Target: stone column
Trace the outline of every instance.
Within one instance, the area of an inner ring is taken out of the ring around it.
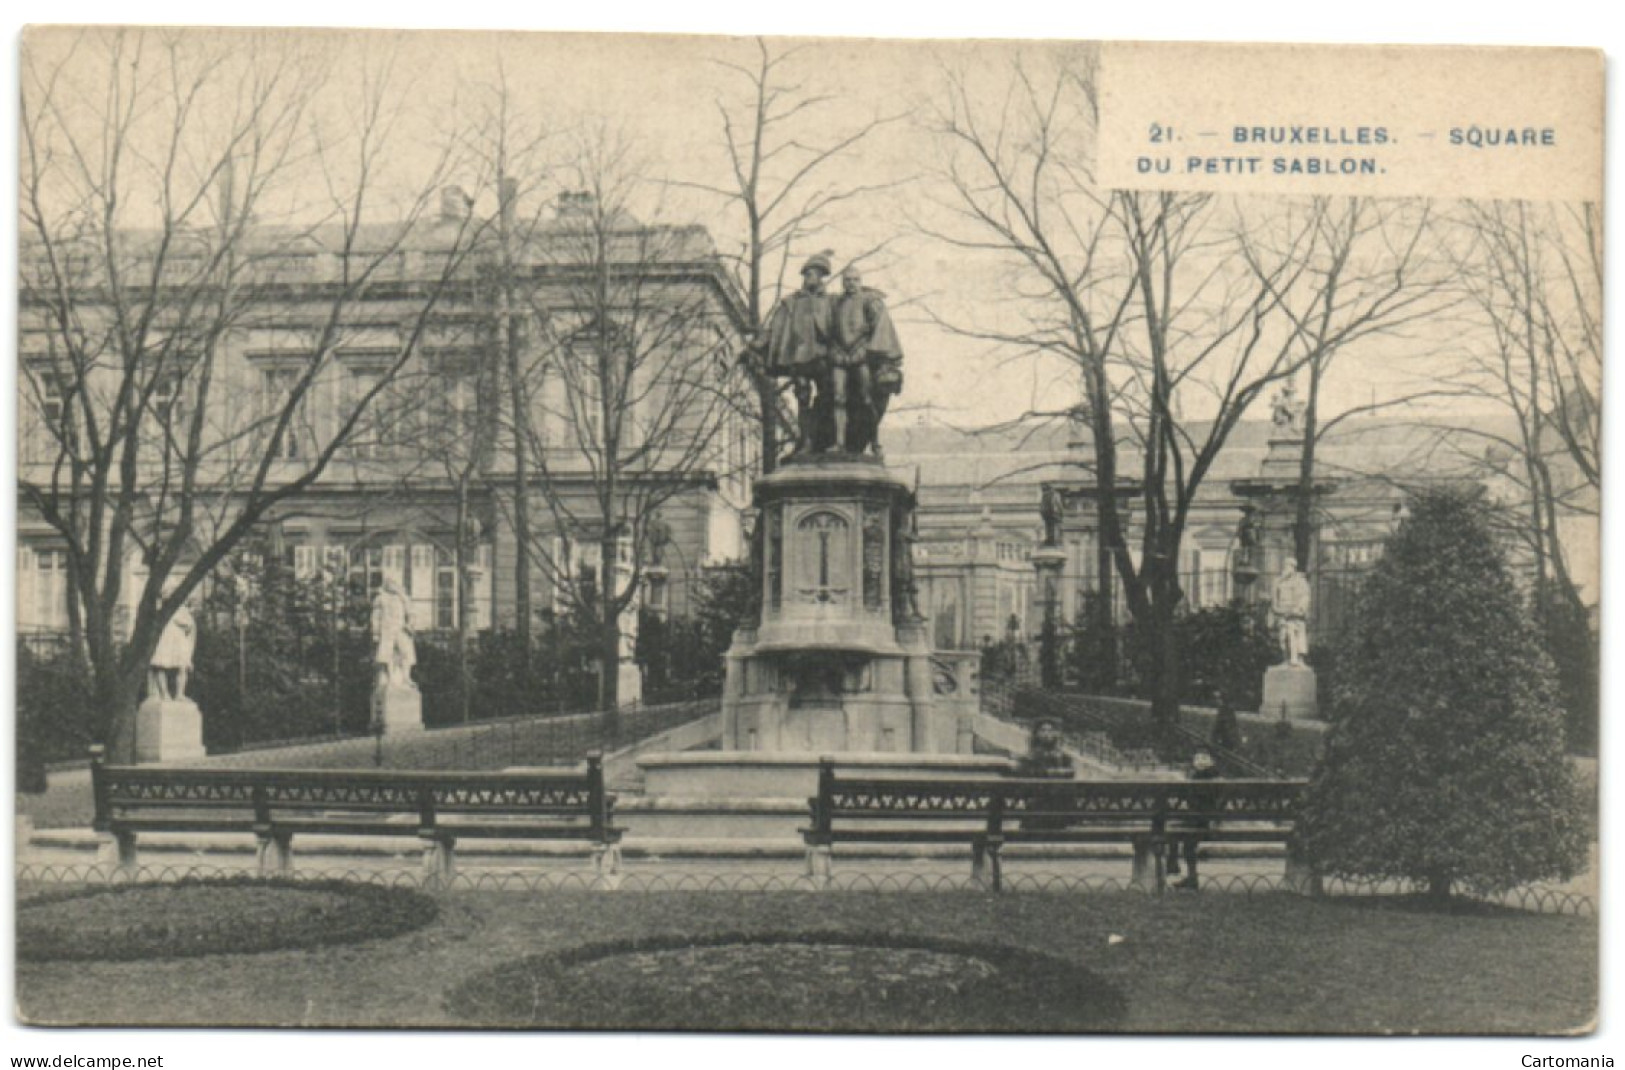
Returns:
[[[1061,649],[1061,636],[1060,581],[1068,556],[1064,548],[1057,546],[1042,546],[1032,553],[1031,560],[1037,574],[1037,594],[1041,601],[1043,628],[1039,651],[1041,682],[1045,688],[1058,688],[1062,686]],[[1046,653],[1045,642],[1056,644],[1054,649]]]

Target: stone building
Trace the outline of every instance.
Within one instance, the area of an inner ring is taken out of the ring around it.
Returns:
[[[969,649],[1015,635],[1028,642],[1038,634],[1045,613],[1032,557],[1045,540],[1039,505],[1046,486],[1056,489],[1064,506],[1059,545],[1065,555],[1057,586],[1056,611],[1061,622],[1076,622],[1093,596],[1106,591],[1119,621],[1127,619],[1119,583],[1100,551],[1094,481],[1086,476],[1090,453],[1086,431],[1072,424],[990,431],[966,431],[919,419],[887,430],[887,461],[919,486],[921,608],[929,618],[938,649]],[[1224,606],[1234,598],[1262,600],[1290,547],[1299,442],[1281,437],[1268,418],[1239,423],[1202,486],[1183,539],[1180,575],[1188,607]],[[1428,431],[1355,426],[1321,445],[1318,461],[1315,555],[1309,569],[1317,594],[1310,634],[1323,636],[1340,629],[1355,579],[1373,564],[1403,507],[1406,489],[1443,476],[1423,457],[1424,445],[1435,437]],[[1136,486],[1126,482],[1116,489],[1128,517],[1130,554],[1139,559]],[[1243,521],[1249,505],[1258,511],[1253,560],[1243,550]]]
[[[256,227],[239,247],[253,258],[240,313],[220,338],[207,424],[221,439],[221,466],[199,472],[215,512],[228,515],[243,458],[266,454],[267,415],[279,411],[319,339],[337,349],[288,426],[270,446],[269,481],[297,479],[355,401],[382,385],[364,419],[314,483],[276,508],[243,544],[244,553],[275,556],[300,576],[324,570],[371,589],[395,575],[410,595],[414,626],[421,632],[512,626],[516,610],[516,453],[526,454],[530,523],[531,603],[538,620],[567,610],[569,587],[597,568],[605,543],[616,548],[615,575],[640,584],[658,607],[682,613],[705,566],[743,557],[742,518],[756,461],[756,434],[734,405],[687,416],[654,411],[677,388],[663,378],[703,367],[719,394],[738,381],[743,307],[708,233],[701,227],[645,224],[622,214],[604,218],[588,194],[565,194],[524,226],[508,201],[502,220],[473,219],[470,199],[453,187],[403,238],[399,225],[370,224],[355,231],[345,257],[332,251],[343,236],[322,230]],[[47,302],[32,300],[25,274],[20,316],[20,480],[46,483],[64,448],[59,431],[67,398]],[[627,462],[617,476],[623,509],[659,500],[660,561],[648,591],[649,540],[629,535],[606,539],[599,510],[606,454],[592,372],[575,372],[605,345],[640,353],[619,432]],[[23,634],[65,632],[71,617],[64,543],[23,494],[18,521],[18,626]],[[359,252],[373,273],[330,332],[323,321]],[[636,606],[626,614],[621,698],[636,698],[636,671],[630,660]],[[599,309],[582,302],[598,254],[613,287]],[[185,380],[157,386],[159,411],[189,404]],[[124,600],[132,604],[146,578],[141,554],[130,551]],[[465,258],[448,268],[454,247],[473,231],[483,235]],[[515,369],[523,383],[524,424],[511,418]],[[98,304],[93,282],[73,303],[94,321]],[[417,338],[402,337],[429,300],[435,305]],[[24,244],[23,271],[42,251]],[[639,337],[638,317],[655,324]]]

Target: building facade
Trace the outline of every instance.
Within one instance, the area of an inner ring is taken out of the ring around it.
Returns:
[[[239,555],[276,559],[301,578],[325,573],[368,591],[394,577],[408,593],[419,633],[513,627],[518,612],[520,557],[528,562],[530,613],[541,622],[570,612],[582,589],[606,576],[637,589],[624,620],[623,699],[637,697],[630,655],[637,608],[648,594],[663,611],[684,612],[706,567],[744,557],[742,520],[757,459],[754,427],[726,395],[742,382],[742,303],[704,228],[645,224],[571,193],[522,222],[511,202],[496,219],[475,218],[468,198],[456,188],[443,191],[438,212],[403,226],[370,224],[350,231],[254,227],[230,249],[250,265],[224,269],[218,241],[201,232],[194,248],[131,237],[128,264],[150,271],[150,354],[177,370],[149,375],[141,418],[155,421],[140,461],[141,504],[162,525],[166,496],[192,494],[200,554],[261,487],[306,483],[267,512],[239,544]],[[107,271],[88,247],[82,285],[60,289],[60,249],[24,245],[20,324],[18,626],[23,635],[66,633],[75,619],[66,542],[40,506],[73,501],[72,458],[99,391],[116,389],[116,369],[88,371],[80,336],[119,330],[118,302],[107,299]],[[187,427],[205,368],[210,379],[202,450],[166,449],[163,438]],[[143,550],[133,544],[125,554],[121,605],[133,606],[147,580]],[[186,339],[186,308],[200,296],[236,304]],[[659,556],[658,591],[647,592],[650,556]],[[74,335],[64,340],[63,310],[75,316]],[[177,472],[178,458],[198,458],[194,472]],[[518,537],[522,502],[530,537]]]

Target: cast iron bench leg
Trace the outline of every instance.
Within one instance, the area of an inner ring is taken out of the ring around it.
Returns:
[[[1165,876],[1163,852],[1160,838],[1152,836],[1144,836],[1133,839],[1133,858],[1131,883],[1136,886],[1159,894],[1164,890]]]
[[[999,852],[1001,844],[998,840],[980,839],[973,842],[972,879],[977,885],[995,892],[1002,891],[1002,865]]]
[[[137,858],[137,834],[130,831],[116,830],[105,834],[98,849],[97,864],[111,866],[127,874],[133,874],[138,867]]]
[[[833,878],[833,860],[831,844],[815,844],[808,847],[806,855],[808,876],[820,887],[826,888],[831,885]]]
[[[599,843],[594,845],[593,852],[595,877],[600,887],[607,890],[616,890],[620,884],[621,850],[617,843]]]
[[[292,872],[291,833],[273,832],[256,832],[257,846],[257,868],[260,876],[281,876]]]
[[[428,835],[423,837],[424,844],[423,869],[426,883],[432,887],[440,887],[446,885],[455,877],[456,870],[455,847],[455,838],[439,835]]]

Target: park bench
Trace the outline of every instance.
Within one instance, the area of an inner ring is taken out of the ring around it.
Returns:
[[[618,873],[620,831],[612,823],[614,796],[606,792],[601,756],[590,754],[582,768],[518,773],[432,771],[252,769],[106,765],[100,746],[93,749],[94,829],[108,836],[119,867],[135,868],[138,835],[144,832],[250,832],[256,837],[261,874],[286,873],[292,868],[292,839],[299,834],[414,837],[423,845],[425,871],[431,878],[449,878],[455,871],[454,845],[462,838],[581,841],[591,845],[596,871],[606,879]]]
[[[1309,880],[1308,869],[1294,847],[1295,820],[1305,780],[1106,781],[1000,778],[899,778],[839,775],[831,758],[821,761],[817,795],[809,799],[810,825],[802,830],[812,877],[829,880],[836,844],[965,844],[971,850],[973,877],[998,891],[1002,886],[1001,849],[1008,844],[1125,844],[1133,847],[1132,883],[1160,892],[1166,887],[1165,849],[1192,835],[1202,842],[1282,844],[1287,847],[1288,880]]]

